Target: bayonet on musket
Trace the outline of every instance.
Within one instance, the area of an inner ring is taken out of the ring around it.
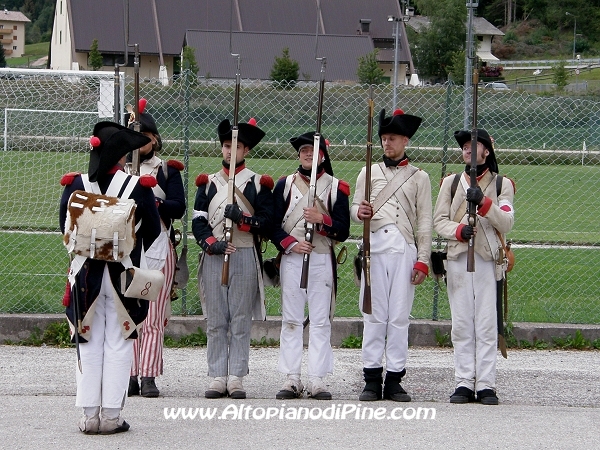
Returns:
[[[362,260],[362,266],[364,281],[362,308],[363,313],[368,314],[372,313],[371,293],[370,240],[370,218],[363,220]],[[365,164],[365,183],[364,187],[365,195],[364,200],[370,203],[371,179],[372,151],[373,121],[374,112],[373,89],[372,84],[369,89],[368,110],[367,135],[367,142]]]

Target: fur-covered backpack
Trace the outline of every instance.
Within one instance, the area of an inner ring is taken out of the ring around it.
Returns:
[[[85,190],[78,190],[72,193],[68,201],[67,212],[63,242],[68,252],[88,258],[114,262],[118,262],[129,256],[135,245],[135,214],[136,204],[134,200],[128,198],[136,185],[138,177],[128,175],[119,171],[115,175],[105,195],[101,193],[98,184],[89,182],[87,174],[82,175]]]

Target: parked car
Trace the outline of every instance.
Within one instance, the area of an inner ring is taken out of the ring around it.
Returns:
[[[497,82],[492,82],[484,84],[484,88],[496,90],[500,91],[503,90],[510,90],[510,89],[505,83]]]

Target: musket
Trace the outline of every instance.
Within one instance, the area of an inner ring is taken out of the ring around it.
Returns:
[[[133,113],[134,117],[133,126],[133,130],[140,133],[141,125],[139,119],[139,44],[135,43],[134,46],[135,51],[134,56],[134,100]],[[138,176],[140,175],[140,164],[139,149],[134,149],[132,155],[131,174]]]
[[[470,176],[470,188],[477,188],[477,140],[478,136],[477,129],[477,118],[478,76],[477,65],[474,63],[473,74],[473,81],[472,85],[473,95],[472,124],[471,139],[471,156],[469,176]],[[467,272],[475,272],[475,260],[474,235],[472,235],[469,240],[468,244],[467,259]],[[473,202],[468,202],[467,208],[468,218],[468,224],[474,228],[476,225],[476,211],[477,205]]]
[[[317,168],[319,159],[321,134],[321,125],[323,101],[325,78],[325,74],[326,58],[316,58],[321,61],[320,78],[316,130],[314,136],[312,161],[310,181],[308,193],[308,207],[313,207],[315,204],[317,176]],[[300,288],[307,289],[310,255],[310,253],[305,253],[303,256],[302,270],[301,275]],[[314,236],[315,225],[305,220],[305,240],[312,244]]]
[[[363,313],[368,314],[372,314],[371,292],[370,243],[370,226],[371,218],[363,220],[362,258],[362,265],[364,281],[362,308]],[[374,112],[373,88],[371,84],[369,91],[368,107],[367,140],[365,166],[364,200],[370,203],[371,179],[372,151],[373,120]]]
[[[79,296],[77,283],[77,279],[75,276],[73,286],[69,285],[74,298],[72,299],[73,303],[74,321],[75,330],[74,334],[74,338],[76,350],[78,367],[81,374],[82,372],[82,366],[80,353],[80,349],[79,334],[82,330],[82,321],[79,308]]]
[[[239,130],[238,125],[239,102],[241,77],[240,70],[240,54],[235,54],[231,53],[231,56],[237,57],[236,80],[233,121],[230,157],[228,180],[227,204],[234,204],[235,175],[237,148]],[[229,273],[230,255],[225,253],[223,261],[221,283],[222,286],[228,286],[229,282]],[[224,229],[225,242],[231,243],[233,236],[233,222],[230,218],[225,218]]]

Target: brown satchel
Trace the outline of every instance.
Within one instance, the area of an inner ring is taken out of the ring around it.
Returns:
[[[515,262],[515,256],[513,250],[512,251],[510,242],[507,244],[505,244],[504,240],[501,234],[500,234],[497,229],[496,232],[500,240],[503,249],[504,255],[507,261],[507,267],[506,271],[509,272],[513,269]]]

